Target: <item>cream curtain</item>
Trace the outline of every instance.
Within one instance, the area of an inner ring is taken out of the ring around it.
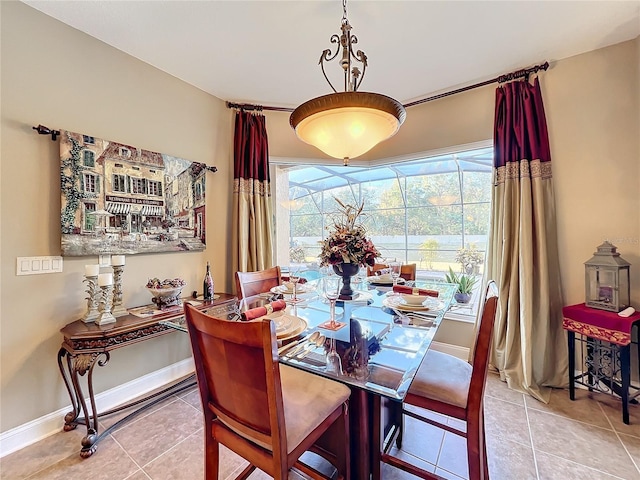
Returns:
[[[492,196],[493,207],[487,269],[488,278],[496,280],[500,289],[498,314],[496,318],[492,356],[492,363],[499,371],[502,379],[513,389],[527,393],[541,401],[548,402],[551,387],[560,387],[568,384],[568,365],[566,336],[562,326],[562,299],[550,151],[546,123],[539,82],[537,77],[533,85],[526,81],[519,81],[500,86],[496,91],[494,185]]]
[[[233,200],[233,270],[242,272],[263,270],[273,266],[273,217],[271,201],[268,154],[268,145],[265,116],[258,114],[254,114],[239,110],[236,114],[234,140],[234,177]]]

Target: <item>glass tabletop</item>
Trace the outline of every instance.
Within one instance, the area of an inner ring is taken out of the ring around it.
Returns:
[[[335,331],[318,327],[329,319],[329,304],[320,296],[303,303],[287,307],[287,313],[306,320],[308,328],[299,339],[290,343],[279,349],[281,363],[293,366],[382,395],[399,400],[403,399],[416,372],[421,363],[452,300],[457,286],[444,283],[416,282],[416,287],[432,289],[440,292],[437,301],[426,301],[424,307],[416,307],[406,304],[399,295],[393,293],[390,288],[369,288],[357,291],[356,301],[337,302],[336,320],[345,323],[345,327]],[[327,367],[327,356],[333,351],[339,355],[342,373]],[[325,337],[325,341],[310,342],[313,332],[318,332]]]
[[[318,327],[329,319],[329,304],[321,295],[321,289],[307,292],[303,301],[287,307],[285,311],[274,312],[268,316],[277,324],[285,316],[297,318],[305,327],[292,338],[279,339],[278,344],[281,363],[295,367],[382,395],[397,400],[403,399],[420,364],[429,348],[437,330],[452,301],[457,286],[445,283],[417,281],[414,286],[439,291],[438,299],[428,299],[423,306],[408,305],[390,288],[361,284],[354,301],[337,301],[336,320],[347,325],[336,331]],[[231,320],[239,320],[241,311],[268,303],[275,298],[275,294],[261,294],[243,300],[233,307],[221,307],[209,309],[207,313],[214,316]],[[165,323],[176,329],[186,331],[184,320]],[[327,366],[327,357],[334,361]],[[334,367],[339,362],[341,369]]]

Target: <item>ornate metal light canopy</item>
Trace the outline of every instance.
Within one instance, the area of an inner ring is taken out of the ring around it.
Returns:
[[[334,93],[315,98],[304,103],[294,110],[290,117],[290,123],[301,140],[316,147],[331,157],[343,159],[346,166],[350,159],[362,155],[379,143],[391,137],[398,131],[406,116],[405,108],[396,100],[387,96],[375,93],[358,91],[365,74],[367,66],[367,55],[359,49],[354,54],[353,45],[358,43],[357,37],[351,34],[351,26],[347,18],[346,0],[343,0],[343,14],[341,26],[341,35],[334,34],[330,39],[332,44],[337,44],[335,52],[328,48],[322,52],[319,62],[324,76]],[[325,73],[325,62],[333,61],[342,51],[340,62],[344,72],[344,92],[338,92]],[[356,66],[351,67],[354,60],[362,65],[362,71]]]

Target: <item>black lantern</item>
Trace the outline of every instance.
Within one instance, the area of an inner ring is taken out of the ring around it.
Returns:
[[[630,264],[617,253],[617,248],[606,240],[602,245],[598,246],[594,256],[585,263],[586,306],[614,312],[618,312],[628,307],[630,303]]]

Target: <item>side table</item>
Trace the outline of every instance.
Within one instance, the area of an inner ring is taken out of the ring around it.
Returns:
[[[628,317],[621,317],[617,313],[591,308],[582,303],[563,308],[563,327],[568,334],[570,400],[575,400],[575,383],[585,386],[591,391],[595,390],[605,393],[618,395],[622,402],[622,416],[624,424],[629,424],[629,404],[640,392],[640,390],[630,397],[629,388],[639,389],[631,386],[630,379],[631,375],[630,354],[633,327],[640,327],[640,311]],[[581,352],[586,345],[586,356],[581,354],[582,364],[578,374],[575,370],[575,333],[580,334]]]
[[[71,431],[83,422],[86,426],[87,432],[81,442],[82,448],[80,452],[81,457],[86,458],[94,453],[100,439],[125,422],[145,409],[176,393],[187,389],[196,384],[193,375],[167,388],[148,396],[104,412],[97,412],[93,387],[93,371],[95,366],[105,366],[110,360],[110,351],[176,331],[162,322],[183,316],[183,306],[176,306],[160,313],[145,317],[130,314],[118,317],[116,322],[100,326],[93,323],[85,323],[80,320],[70,323],[60,330],[64,337],[62,345],[58,353],[58,365],[70,398],[72,410],[64,416],[64,431]],[[198,301],[197,309],[205,311],[220,308],[236,309],[237,298],[231,294],[219,293],[214,301]],[[105,430],[100,433],[98,418],[128,409],[137,408]],[[80,378],[87,374],[88,397],[90,406],[89,411]],[[157,309],[155,305],[149,305],[150,310]]]

